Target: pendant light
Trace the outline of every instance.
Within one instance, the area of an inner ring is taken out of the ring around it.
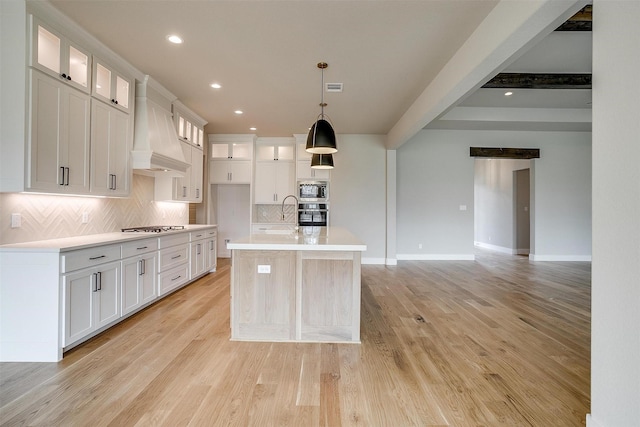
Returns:
[[[325,119],[324,108],[327,105],[324,101],[324,69],[328,67],[327,62],[321,62],[316,65],[322,72],[322,88],[321,92],[322,96],[320,105],[321,107],[321,112],[317,121],[312,125],[307,138],[306,151],[313,154],[329,154],[337,152],[337,147],[335,133],[330,123]]]
[[[333,158],[333,154],[313,154],[311,161],[311,168],[316,169],[333,169],[334,167]]]

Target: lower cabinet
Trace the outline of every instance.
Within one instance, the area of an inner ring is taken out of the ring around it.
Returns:
[[[98,329],[118,319],[121,315],[119,295],[120,283],[120,262],[113,262],[63,275],[62,277],[64,297],[64,347],[68,346],[81,339]]]
[[[157,253],[155,252],[127,259],[122,261],[122,314],[123,316],[132,312],[156,299],[158,294],[156,285],[157,271]]]
[[[170,292],[178,288],[190,280],[190,266],[189,259],[190,255],[189,244],[189,233],[175,234],[177,235],[164,236],[159,238],[159,245],[160,249],[159,253],[158,276],[159,290],[158,295],[161,296]]]
[[[217,228],[190,233],[190,246],[191,250],[190,257],[190,278],[194,279],[210,271],[215,271],[217,260],[217,252],[216,248],[217,242]]]
[[[206,261],[205,270],[208,271],[215,271],[217,266],[217,232],[218,231],[214,230],[208,234],[212,234],[212,236],[208,237],[206,241]]]

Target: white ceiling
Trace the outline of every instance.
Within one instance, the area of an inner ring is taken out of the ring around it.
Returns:
[[[325,93],[326,112],[338,133],[387,134],[496,5],[498,0],[389,0],[367,1],[347,0],[263,1],[127,0],[51,0],[53,5],[142,72],[149,74],[209,123],[207,133],[254,133],[248,129],[255,125],[258,136],[285,136],[306,132],[320,112],[321,72],[315,65],[322,60],[329,64],[324,76],[326,82],[344,83],[344,93]],[[591,33],[552,33],[553,40],[545,40],[508,67],[509,72],[591,72]],[[497,107],[586,109],[591,91],[523,91],[506,100],[497,89],[481,89],[466,97],[460,105],[469,108]],[[173,32],[185,40],[183,45],[171,45],[164,38]],[[442,122],[434,127],[465,127],[459,119]],[[214,81],[223,87],[217,90],[208,87]],[[245,111],[241,117],[233,113],[238,109]],[[490,121],[497,127],[502,120]],[[508,120],[511,127],[516,120]]]

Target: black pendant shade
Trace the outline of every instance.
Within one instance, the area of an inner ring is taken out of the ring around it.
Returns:
[[[337,146],[335,133],[331,125],[328,121],[321,118],[312,125],[307,138],[306,151],[315,154],[329,154],[337,152]]]
[[[332,154],[313,154],[311,161],[311,168],[318,169],[331,169],[334,167],[333,158]]]

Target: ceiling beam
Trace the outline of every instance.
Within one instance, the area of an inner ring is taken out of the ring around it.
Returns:
[[[500,73],[483,85],[482,88],[524,89],[591,89],[592,83],[592,75],[584,73],[582,74],[564,74],[542,73]]]
[[[577,13],[570,18],[556,29],[555,31],[592,31],[592,13],[593,5],[587,5]]]
[[[500,148],[478,147],[470,147],[470,157],[491,158],[523,159],[531,159],[540,158],[540,149],[510,148]]]
[[[529,49],[587,4],[588,0],[551,0],[517,1],[501,0],[450,60],[403,114],[387,135],[385,146],[390,150],[397,149],[423,129],[427,125],[468,94],[476,90],[493,75],[507,66],[521,54]]]

